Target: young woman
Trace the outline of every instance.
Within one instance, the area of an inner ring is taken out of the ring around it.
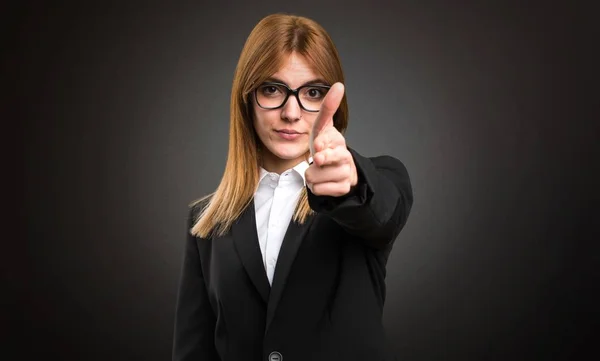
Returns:
[[[346,144],[343,134],[347,126],[348,114],[342,69],[336,48],[326,31],[311,19],[275,13],[261,20],[248,37],[237,65],[231,96],[229,151],[223,178],[215,192],[192,204],[176,309],[173,360],[242,361],[394,360],[382,323],[385,294],[386,262],[395,240],[406,223],[413,201],[412,190],[407,170],[400,161],[390,156],[364,157]]]

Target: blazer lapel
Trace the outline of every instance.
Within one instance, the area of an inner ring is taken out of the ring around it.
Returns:
[[[252,282],[265,302],[269,302],[270,287],[262,259],[257,232],[254,208],[254,203],[253,199],[243,212],[239,219],[232,225],[232,235],[237,252]]]
[[[285,235],[283,241],[278,257],[272,285],[268,301],[265,334],[267,333],[285,286],[286,282],[288,276],[300,245],[315,216],[309,216],[303,226],[292,220],[291,220]]]

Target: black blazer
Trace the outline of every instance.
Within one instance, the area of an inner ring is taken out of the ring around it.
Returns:
[[[360,180],[351,193],[343,197],[315,196],[307,188],[310,206],[316,212],[302,225],[290,223],[279,254],[272,287],[269,284],[261,258],[256,228],[254,206],[252,202],[226,235],[211,240],[188,236],[186,243],[176,308],[173,353],[173,360],[220,361],[315,361],[323,360],[346,361],[374,361],[395,359],[387,342],[382,322],[382,316],[386,291],[385,280],[387,259],[396,238],[405,224],[413,202],[412,189],[406,168],[400,161],[390,156],[363,157],[350,148]],[[189,223],[190,228],[204,204],[199,204],[191,208]]]

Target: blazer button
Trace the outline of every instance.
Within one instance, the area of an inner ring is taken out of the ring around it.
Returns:
[[[268,358],[268,361],[282,361],[283,359],[281,353],[277,352],[278,351],[274,351],[272,352],[271,352]]]

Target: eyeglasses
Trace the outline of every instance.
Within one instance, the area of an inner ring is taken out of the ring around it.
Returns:
[[[314,84],[312,85],[305,85],[295,89],[289,88],[286,84],[275,82],[265,82],[255,89],[255,98],[258,105],[264,109],[276,109],[282,107],[287,101],[290,95],[294,95],[302,109],[309,112],[318,112],[325,96],[329,90],[331,86]]]

